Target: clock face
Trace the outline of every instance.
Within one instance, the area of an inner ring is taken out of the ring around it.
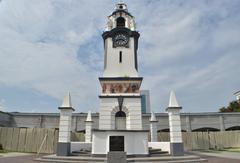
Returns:
[[[116,47],[120,47],[124,46],[127,47],[128,45],[129,38],[127,34],[123,33],[117,33],[117,34],[113,36],[113,46]]]

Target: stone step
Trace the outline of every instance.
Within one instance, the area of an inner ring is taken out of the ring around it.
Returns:
[[[197,159],[195,160],[183,160],[169,161],[133,161],[136,163],[200,163],[207,162],[207,160],[203,159]]]
[[[169,156],[171,155],[167,152],[168,153],[159,153],[151,154],[148,156],[153,157],[158,157]]]
[[[137,162],[141,163],[160,162],[178,163],[190,163],[205,162],[208,160],[202,159],[198,156],[190,155],[180,156],[174,157],[167,155],[169,156],[163,156],[155,157],[149,156],[151,157],[143,157],[127,158],[127,162]],[[65,163],[84,163],[103,162],[101,163],[106,162],[106,158],[98,157],[92,157],[70,156],[66,156],[68,157],[52,155],[50,156],[44,156],[41,158],[35,159],[36,161],[45,162]]]
[[[149,149],[149,152],[162,151],[161,149]]]
[[[192,160],[180,160],[172,161],[168,161],[168,163],[195,163],[208,162],[206,159],[196,159]]]
[[[155,154],[168,154],[168,152],[166,151],[149,151],[149,153],[150,155]]]
[[[71,153],[79,153],[90,154],[92,152],[90,151],[84,150],[86,151],[74,151]]]
[[[135,161],[131,160],[126,161],[128,162],[133,162],[137,163],[135,162],[142,163],[155,163],[153,162],[162,163],[167,163],[165,162],[170,163],[198,163],[207,162],[207,160],[203,159],[197,159],[193,160],[181,160],[169,161],[163,160],[165,161],[159,160],[154,161],[150,160],[146,161],[133,160]],[[93,163],[96,161],[87,160],[89,161],[79,161],[65,160],[61,160],[45,159],[35,159],[35,161],[44,162],[52,163],[50,162],[57,163]],[[102,163],[104,163],[107,161],[102,161]]]
[[[104,157],[97,157],[81,156],[61,156],[52,155],[48,156],[44,156],[40,159],[45,160],[56,160],[54,161],[60,160],[69,161],[67,160],[74,161],[90,161],[88,160],[95,162],[102,162],[106,161],[106,158]]]
[[[87,161],[88,162],[84,161],[79,161],[65,160],[59,160],[49,159],[45,159],[37,158],[39,159],[35,159],[35,161],[41,162],[45,162],[52,163],[50,162],[55,163],[91,163]]]
[[[148,162],[163,161],[168,161],[166,162],[173,161],[180,161],[195,160],[200,160],[200,157],[198,156],[188,155],[184,155],[186,156],[174,156],[176,157],[170,156],[166,156],[152,157],[148,157],[136,158],[132,159],[132,158],[127,159],[129,163],[130,162]]]
[[[163,151],[160,149],[149,149],[149,153],[152,157],[152,155],[157,155],[168,154],[168,152],[167,151]]]
[[[91,153],[84,153],[78,152],[75,152],[71,153],[71,156],[86,156],[91,157]]]

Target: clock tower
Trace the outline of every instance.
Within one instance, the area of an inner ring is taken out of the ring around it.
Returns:
[[[141,105],[140,86],[142,81],[142,77],[138,77],[137,68],[138,70],[137,57],[138,39],[140,35],[136,30],[136,27],[134,17],[128,12],[127,5],[123,3],[117,3],[114,11],[108,18],[107,27],[106,31],[102,34],[104,43],[104,70],[103,77],[99,78],[102,88],[102,92],[100,96],[100,120],[99,124],[100,129],[142,129],[141,110]]]
[[[137,77],[138,75],[137,71],[138,69],[137,59],[138,39],[140,35],[135,29],[136,29],[135,19],[128,11],[126,4],[122,3],[116,4],[115,10],[108,18],[107,26],[106,31],[102,34],[104,41],[104,48],[105,52],[104,59],[104,72],[103,77]]]
[[[92,143],[92,154],[96,155],[99,154],[106,154],[112,151],[125,151],[129,155],[135,154],[148,155],[148,131],[142,130],[142,121],[141,102],[140,87],[143,78],[138,76],[138,66],[137,57],[138,41],[140,34],[136,31],[136,27],[134,17],[128,12],[127,5],[123,3],[117,3],[114,12],[108,17],[107,27],[105,31],[102,35],[104,43],[104,71],[103,76],[99,78],[102,90],[99,96],[100,101],[99,120],[99,130],[93,130]]]

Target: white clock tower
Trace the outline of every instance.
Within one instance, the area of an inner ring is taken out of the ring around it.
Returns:
[[[104,71],[103,76],[99,78],[101,84],[102,90],[101,94],[99,95],[100,101],[99,130],[94,130],[93,133],[92,154],[106,154],[110,151],[125,151],[128,155],[133,154],[148,154],[148,131],[142,130],[142,122],[141,103],[140,86],[143,78],[138,76],[138,66],[137,57],[138,41],[140,34],[136,31],[135,18],[128,12],[127,5],[123,3],[117,3],[114,12],[108,17],[108,19],[106,31],[102,34],[104,42]]]
[[[133,16],[128,12],[126,4],[122,3],[117,4],[114,12],[108,17],[107,30],[102,34],[104,41],[104,48],[105,52],[104,59],[104,70],[103,77],[99,78],[102,88],[102,92],[100,96],[101,103],[100,108],[100,124],[99,129],[123,129],[140,130],[142,129],[141,108],[141,102],[140,91],[139,91],[142,79],[141,77],[138,77],[137,66],[137,57],[138,39],[140,35],[135,29],[135,21]]]
[[[129,13],[125,4],[117,4],[115,10],[108,18],[108,20],[106,32],[103,33],[104,45],[105,54],[104,59],[104,72],[103,77],[138,77],[137,69],[138,69],[137,61],[137,57],[138,39],[140,35],[135,29],[135,21],[133,16]]]

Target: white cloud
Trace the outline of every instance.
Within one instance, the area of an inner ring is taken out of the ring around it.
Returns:
[[[181,1],[144,1],[134,0],[127,1],[130,11],[136,18],[141,35],[139,47],[139,66],[140,72],[144,77],[143,88],[151,90],[153,110],[158,111],[166,106],[170,90],[175,88],[180,103],[186,107],[184,111],[194,111],[207,110],[216,111],[219,106],[234,98],[231,94],[239,88],[240,77],[238,68],[240,35],[240,15],[237,8],[238,1],[193,1],[189,2]],[[106,23],[106,18],[113,9],[115,5],[109,0],[102,1],[54,0],[43,0],[39,1],[25,0],[17,1],[5,0],[0,3],[0,86],[4,85],[36,90],[40,93],[61,100],[67,91],[72,91],[73,102],[79,111],[86,111],[87,109],[98,110],[98,95],[100,88],[97,77],[101,75],[103,64],[103,51],[101,35]]]
[[[238,64],[240,47],[239,48],[240,35],[239,31],[240,25],[240,16],[238,12],[235,13],[234,3],[229,2],[221,3],[215,1],[209,4],[203,1],[195,3],[183,3],[180,7],[178,3],[164,4],[159,7],[155,4],[151,6],[147,6],[146,10],[151,10],[140,22],[144,22],[140,28],[143,34],[142,41],[148,45],[141,49],[140,56],[141,62],[144,66],[142,70],[145,76],[144,87],[147,88],[150,86],[154,110],[161,111],[167,106],[167,102],[170,90],[175,89],[180,94],[179,98],[182,105],[187,107],[182,111],[217,111],[218,107],[228,103],[233,98],[232,93],[239,88],[240,77],[235,74],[239,74]],[[155,1],[152,3],[157,3],[160,1]],[[143,6],[142,10],[145,10]]]
[[[87,9],[97,4],[89,3],[79,3],[75,2],[78,6],[83,5],[81,10],[73,6],[71,2],[63,1],[62,4],[55,1],[44,1],[33,3],[26,1],[5,1],[0,5],[2,13],[0,17],[1,22],[0,27],[0,35],[2,39],[0,41],[1,46],[0,51],[0,72],[1,76],[0,83],[11,86],[24,87],[28,89],[34,89],[44,94],[61,100],[67,91],[71,91],[75,104],[83,110],[87,107],[96,110],[97,102],[93,103],[92,100],[97,101],[97,93],[99,89],[97,83],[97,72],[77,58],[77,48],[96,35],[97,29],[93,26],[100,26],[101,22],[90,20],[86,15]],[[88,53],[89,56],[97,54]],[[88,13],[90,17],[92,13]]]
[[[5,111],[6,110],[5,105],[5,100],[4,99],[0,99],[0,111]]]

